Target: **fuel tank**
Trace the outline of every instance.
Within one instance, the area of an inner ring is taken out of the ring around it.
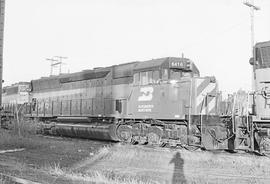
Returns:
[[[43,128],[44,134],[51,135],[70,137],[82,138],[109,141],[119,141],[116,135],[116,124],[114,123],[104,121],[100,122],[101,121],[95,121],[91,120],[89,123],[89,119],[81,117],[76,118],[72,118],[68,117],[70,118],[59,118],[54,121],[47,124],[45,123],[43,124]]]

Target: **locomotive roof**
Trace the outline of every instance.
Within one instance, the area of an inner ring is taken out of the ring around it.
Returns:
[[[166,58],[162,58],[154,59],[146,61],[140,62],[135,66],[134,71],[134,72],[143,71],[159,69],[163,67],[166,68],[168,68],[170,64],[170,62],[186,62],[191,61],[190,59],[181,57],[164,57]],[[199,74],[199,70],[198,69],[194,63],[192,63],[193,72]]]
[[[259,42],[254,46],[259,47],[266,47],[270,46],[270,41],[266,41],[264,42]]]
[[[20,85],[28,85],[31,83],[29,82],[18,82],[13,84],[12,84],[8,86],[4,86],[3,88],[7,88],[16,87]]]
[[[168,57],[164,57],[166,58],[161,58],[149,60],[147,61],[139,62],[134,69],[134,71],[137,71],[153,69],[157,69],[164,65],[165,64],[166,64],[170,61],[180,61],[178,60],[184,61],[188,61],[188,59],[184,58]]]
[[[179,61],[184,62],[191,61],[187,58],[173,57],[163,57],[165,58],[161,58],[144,61],[139,62],[137,61],[135,62],[125,63],[108,67],[100,67],[92,69],[85,70],[78,72],[53,76],[46,77],[42,77],[39,79],[31,80],[34,81],[43,81],[56,79],[54,80],[60,80],[60,82],[67,82],[83,80],[90,79],[100,78],[104,77],[110,72],[112,67],[114,68],[114,74],[112,75],[124,75],[121,73],[129,73],[128,77],[129,76],[133,74],[132,69],[134,72],[139,71],[145,71],[150,70],[159,69],[163,67],[167,68],[168,67],[170,62]],[[199,73],[199,71],[194,63],[191,64],[194,66],[192,66],[195,73]],[[126,71],[129,70],[131,71]]]
[[[65,75],[59,77],[59,79],[61,83],[72,82],[85,80],[101,78],[105,77],[110,71],[110,68],[104,68],[100,67],[93,70],[86,70],[79,72],[69,74],[65,74]]]
[[[162,68],[169,68],[171,62],[186,62],[191,60],[186,58],[170,57],[164,57],[166,58],[161,58],[149,60],[148,61],[136,62],[124,63],[119,65],[115,65],[107,67],[101,67],[68,74],[63,74],[54,76],[44,77],[37,79],[31,81],[32,88],[35,90],[43,90],[59,88],[61,83],[66,83],[80,81],[96,79],[103,78],[107,76],[111,72],[113,79],[128,77],[132,77],[134,72],[152,70],[158,70]],[[199,71],[195,65],[191,61],[192,68],[192,72],[199,75]]]

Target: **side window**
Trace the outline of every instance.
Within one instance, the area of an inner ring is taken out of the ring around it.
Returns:
[[[163,69],[162,72],[162,80],[168,80],[168,69]]]
[[[115,110],[119,112],[121,115],[122,111],[122,104],[121,100],[117,100],[114,102],[116,102],[115,106]]]
[[[153,71],[153,83],[157,83],[160,78],[159,75],[159,71]]]
[[[157,83],[160,78],[159,73],[159,71],[148,71],[146,72],[142,72],[134,74],[134,84],[137,85],[146,85],[150,84]],[[168,76],[168,73],[167,74]]]
[[[133,80],[134,85],[139,85],[140,80],[140,76],[139,73],[135,73],[133,78],[134,82]]]
[[[148,84],[148,73],[146,72],[140,72],[140,83],[141,85],[145,85]]]
[[[262,62],[260,49],[258,48],[257,47],[255,51],[256,55],[256,60],[260,66],[263,64]]]
[[[151,84],[153,83],[153,71],[149,71],[147,72],[148,74],[148,83]]]

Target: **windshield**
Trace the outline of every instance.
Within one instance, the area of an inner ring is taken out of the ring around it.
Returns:
[[[179,80],[183,77],[191,77],[191,72],[188,72],[177,69],[170,69],[170,79],[173,80]]]
[[[270,46],[266,47],[262,47],[259,49],[260,48],[256,48],[256,60],[258,61],[259,65],[259,67],[270,67]]]
[[[170,69],[170,79],[175,80],[179,80],[181,77],[181,70],[177,69]]]

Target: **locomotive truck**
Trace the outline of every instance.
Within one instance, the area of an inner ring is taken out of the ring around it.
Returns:
[[[25,109],[25,116],[29,118],[35,118],[44,122],[44,132],[49,134],[57,135],[106,140],[129,142],[135,144],[164,145],[186,147],[193,146],[210,150],[216,149],[256,151],[261,153],[267,151],[267,143],[270,131],[269,120],[270,113],[268,108],[269,96],[268,86],[270,82],[267,73],[269,69],[269,46],[265,47],[269,42],[257,44],[254,48],[257,52],[253,63],[256,85],[255,93],[250,93],[247,98],[252,102],[253,111],[245,114],[236,113],[236,98],[232,102],[231,109],[225,111],[231,113],[221,113],[221,106],[222,102],[217,81],[213,76],[201,77],[199,71],[194,62],[187,58],[168,57],[139,62],[132,62],[73,73],[41,78],[28,83],[28,100],[22,102]],[[14,110],[14,103],[5,100],[4,109]],[[249,105],[241,105],[248,110]]]

